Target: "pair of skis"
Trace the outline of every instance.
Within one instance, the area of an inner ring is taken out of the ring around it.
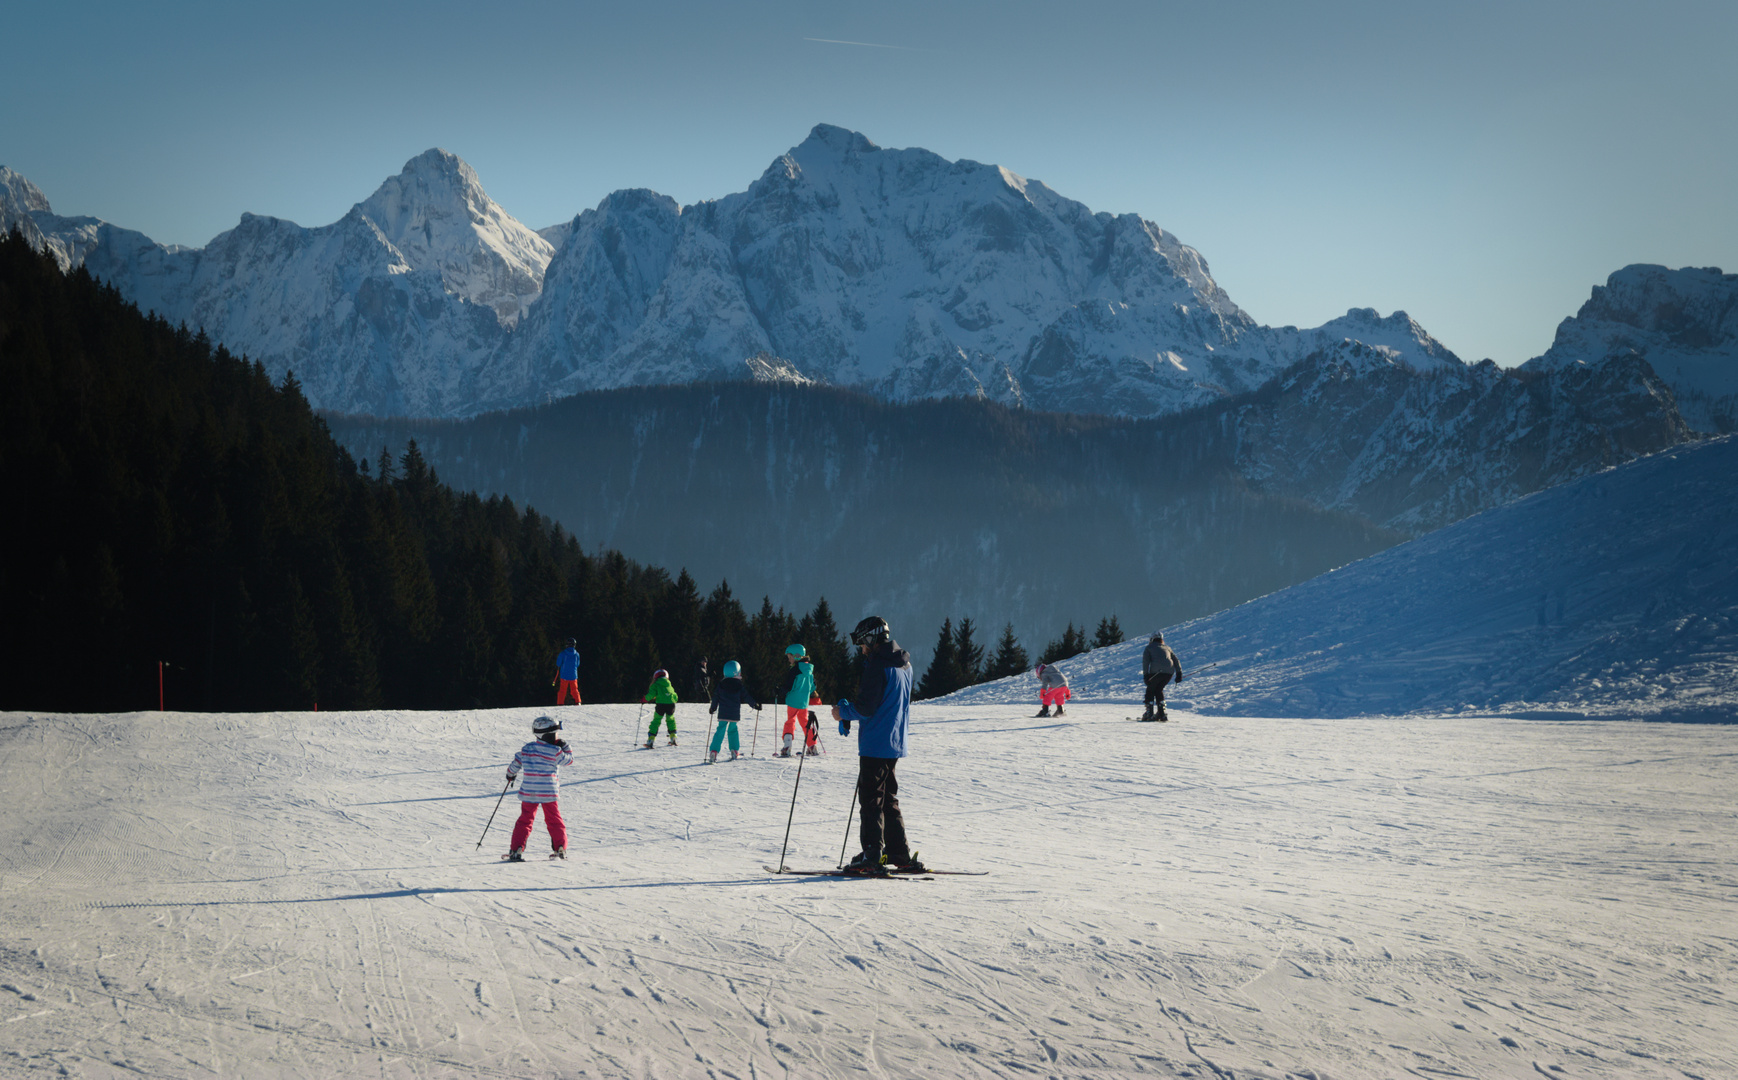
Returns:
[[[849,878],[889,878],[926,879],[936,875],[951,876],[987,876],[988,871],[956,871],[927,869],[923,871],[910,871],[888,870],[884,872],[874,873],[846,870],[841,868],[812,870],[788,868],[777,868],[763,864],[763,869],[772,874],[779,875],[814,876]]]

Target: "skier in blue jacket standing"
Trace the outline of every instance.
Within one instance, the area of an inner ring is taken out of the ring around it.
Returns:
[[[865,660],[857,699],[837,701],[832,710],[841,735],[849,735],[852,723],[860,723],[858,796],[861,813],[860,835],[862,850],[845,869],[861,873],[907,872],[920,873],[926,870],[910,847],[901,814],[895,770],[898,760],[907,756],[913,671],[909,652],[898,647],[885,620],[873,615],[859,623],[849,637]]]

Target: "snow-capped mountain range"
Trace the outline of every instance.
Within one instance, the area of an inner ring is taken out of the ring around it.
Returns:
[[[544,401],[586,389],[748,377],[818,381],[866,389],[892,401],[967,394],[1048,410],[1143,416],[1167,414],[1258,386],[1310,352],[1351,339],[1386,349],[1417,370],[1459,365],[1458,359],[1401,311],[1384,318],[1364,308],[1311,330],[1259,326],[1218,287],[1199,253],[1139,216],[1099,213],[998,166],[948,160],[922,149],[881,149],[860,134],[821,124],[744,192],[687,207],[647,190],[618,191],[568,224],[533,232],[492,202],[467,164],[440,149],[418,156],[336,224],[314,228],[251,214],[202,249],[171,247],[94,218],[61,217],[23,176],[0,168],[0,222],[49,247],[66,268],[81,264],[140,304],[265,363],[275,375],[293,369],[315,406],[340,411],[443,418]]]

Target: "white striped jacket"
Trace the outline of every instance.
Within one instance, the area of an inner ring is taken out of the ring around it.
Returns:
[[[559,787],[557,767],[573,763],[571,752],[553,743],[535,740],[526,744],[516,753],[508,770],[509,777],[524,774],[518,797],[521,802],[543,803],[558,801]]]

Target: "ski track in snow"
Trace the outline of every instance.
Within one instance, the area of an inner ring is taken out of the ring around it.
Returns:
[[[798,761],[760,758],[703,766],[704,712],[682,705],[683,746],[633,753],[635,705],[561,709],[578,759],[563,775],[570,860],[500,864],[518,804],[510,793],[478,851],[508,760],[540,710],[411,713],[0,715],[0,776],[8,808],[0,833],[0,1074],[89,1076],[894,1077],[1706,1077],[1738,1076],[1737,755],[1728,726],[1530,721],[1483,717],[1278,720],[1174,714],[1170,725],[1131,725],[1129,703],[1073,703],[1064,719],[1033,720],[1031,704],[919,705],[901,795],[915,843],[934,867],[991,870],[991,876],[902,881],[774,877]],[[829,867],[838,859],[855,770],[853,741],[832,736],[829,755],[805,762],[786,864]]]

